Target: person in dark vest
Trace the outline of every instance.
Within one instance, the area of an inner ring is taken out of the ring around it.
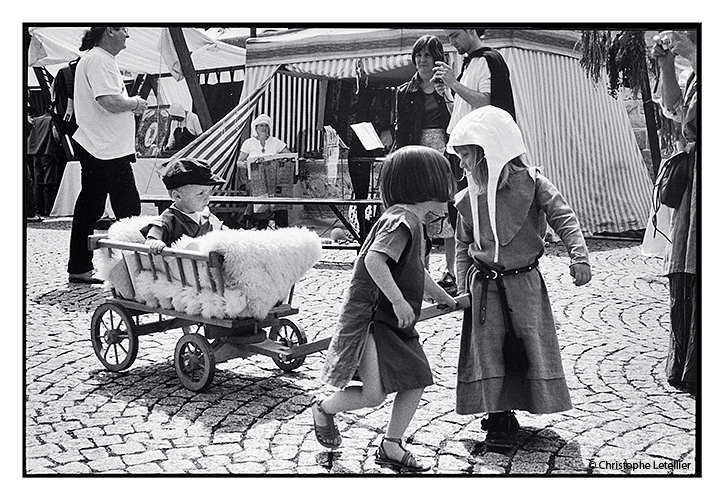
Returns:
[[[501,54],[497,50],[484,46],[483,39],[486,29],[446,29],[445,33],[450,43],[460,55],[465,54],[461,72],[456,76],[452,68],[443,61],[436,61],[433,79],[436,83],[436,89],[443,91],[448,88],[454,95],[453,107],[447,130],[449,135],[461,118],[475,109],[489,105],[497,106],[505,110],[515,119],[515,110],[509,70]],[[449,158],[454,175],[458,182],[458,192],[468,186],[463,171],[459,166],[459,160],[454,156]],[[456,282],[452,273],[445,273],[438,283],[445,288],[456,288]],[[457,213],[455,207],[451,205],[449,209],[450,222],[455,230]],[[454,238],[445,239],[446,253],[454,244]]]
[[[72,148],[71,138],[78,128],[75,116],[74,107],[74,82],[76,70],[80,57],[68,63],[58,71],[53,82],[53,95],[52,114],[54,123],[60,135],[60,140],[59,140],[64,158],[61,158],[62,164],[63,168],[67,162],[75,159],[75,154]]]
[[[41,215],[46,216],[50,214],[58,189],[62,175],[62,166],[59,160],[61,147],[59,142],[60,138],[59,133],[53,121],[49,108],[43,115],[36,118],[27,140],[27,153],[32,157],[34,198],[37,212]]]
[[[173,125],[169,137],[169,141],[166,150],[177,151],[182,149],[203,133],[203,130],[198,117],[195,113],[186,110],[179,104],[174,103],[170,105],[169,112],[170,117],[175,124],[175,128]]]
[[[58,128],[61,133],[71,136],[78,129],[74,111],[74,82],[77,65],[81,58],[77,58],[59,70],[53,83],[54,98],[53,103],[53,114]]]
[[[158,254],[165,248],[171,245],[184,235],[196,238],[215,230],[227,229],[222,222],[213,214],[209,210],[209,196],[214,189],[224,184],[225,180],[212,172],[208,164],[202,161],[191,158],[182,158],[170,162],[162,179],[173,201],[172,205],[168,208],[141,230],[142,235],[146,238],[145,244],[151,247],[152,252]]]
[[[449,41],[460,54],[465,54],[461,73],[456,77],[451,67],[443,61],[437,62],[434,77],[442,85],[449,87],[454,94],[453,110],[447,132],[450,133],[461,118],[473,110],[486,105],[494,105],[507,111],[515,121],[516,116],[509,69],[501,54],[494,49],[484,46],[483,40],[485,29],[452,29],[446,31]]]

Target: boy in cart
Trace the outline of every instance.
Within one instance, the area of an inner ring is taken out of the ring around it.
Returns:
[[[173,201],[172,205],[164,211],[148,225],[140,230],[146,239],[145,244],[150,246],[152,253],[159,254],[165,248],[171,245],[181,237],[185,235],[196,238],[215,230],[226,229],[222,222],[210,212],[208,207],[210,195],[215,186],[223,185],[224,179],[214,174],[205,162],[191,158],[184,158],[177,160],[173,160],[168,166],[167,170],[162,179]]]

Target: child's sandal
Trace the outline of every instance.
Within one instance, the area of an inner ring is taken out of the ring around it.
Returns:
[[[393,468],[398,469],[402,472],[424,472],[430,469],[430,466],[420,465],[412,454],[403,447],[400,438],[394,438],[384,437],[382,442],[387,441],[396,443],[404,452],[402,459],[398,461],[389,457],[384,449],[383,443],[380,443],[375,456],[375,463],[384,466],[389,466]]]
[[[332,449],[336,449],[341,445],[342,439],[335,421],[333,414],[329,414],[324,411],[321,406],[321,399],[314,402],[312,407],[315,437],[322,446]],[[325,419],[325,425],[323,426],[318,425],[314,413],[323,415]]]

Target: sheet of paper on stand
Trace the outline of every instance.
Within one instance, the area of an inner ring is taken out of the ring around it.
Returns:
[[[353,124],[350,126],[357,136],[363,146],[368,151],[372,151],[378,149],[384,149],[385,147],[376,131],[371,123],[367,122],[363,122],[361,123]]]

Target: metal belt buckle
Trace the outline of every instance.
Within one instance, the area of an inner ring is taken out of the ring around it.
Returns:
[[[488,271],[488,275],[489,279],[495,280],[501,275],[494,269],[489,269]]]

